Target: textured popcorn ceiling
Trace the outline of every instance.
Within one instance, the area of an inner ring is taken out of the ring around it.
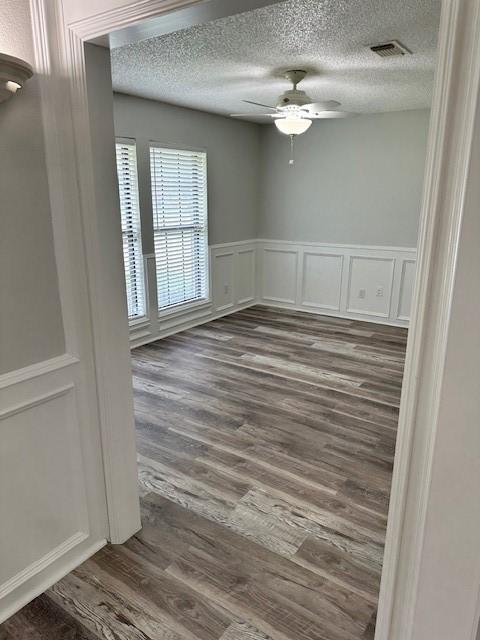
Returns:
[[[225,115],[235,112],[253,113],[262,109],[243,104],[242,98],[274,105],[279,94],[290,87],[280,71],[291,68],[305,68],[312,71],[299,87],[307,92],[314,101],[334,99],[340,101],[343,109],[361,113],[424,108],[430,106],[436,54],[436,44],[441,0],[287,0],[273,5],[112,50],[113,87],[117,91]],[[414,54],[391,59],[378,57],[365,46],[396,38]]]

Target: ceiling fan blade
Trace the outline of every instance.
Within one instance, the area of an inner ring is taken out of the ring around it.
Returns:
[[[309,117],[313,119],[335,119],[352,117],[357,115],[356,113],[343,111],[330,110],[327,110],[315,113],[312,113]]]
[[[277,111],[276,107],[271,106],[256,102],[248,100],[242,100],[242,102],[246,102],[245,103],[254,105],[259,106],[273,110],[273,111]]]
[[[274,113],[236,113],[234,114],[230,114],[230,117],[249,117],[253,118],[260,117],[266,117],[273,118],[278,117],[278,114]]]
[[[339,107],[341,103],[337,101],[333,100],[328,101],[309,103],[301,107],[310,112],[320,112],[334,110]]]

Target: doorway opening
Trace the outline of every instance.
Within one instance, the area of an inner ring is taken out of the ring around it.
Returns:
[[[114,117],[127,304],[130,321],[143,529],[122,547],[107,547],[42,597],[76,620],[78,610],[63,606],[72,590],[88,601],[100,595],[109,605],[99,609],[105,626],[119,633],[128,628],[149,637],[165,629],[179,637],[232,638],[373,638],[374,634],[411,296],[415,277],[417,224],[419,220],[440,3],[431,1],[407,8],[386,0],[377,3],[375,22],[359,2],[349,8],[306,2],[265,3],[254,11],[223,17],[183,29],[167,27],[153,35],[147,24],[86,46],[97,65],[112,65]],[[316,105],[287,118],[312,122],[303,134],[295,134],[293,166],[289,136],[282,136],[280,102],[292,90],[287,73],[307,71],[298,88]],[[398,56],[377,55],[390,51],[394,39],[400,43]],[[112,584],[124,590],[114,598]]]

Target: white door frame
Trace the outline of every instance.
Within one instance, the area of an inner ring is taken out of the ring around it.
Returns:
[[[376,640],[408,640],[413,637],[413,616],[426,512],[457,255],[480,74],[480,0],[444,0],[439,35],[439,54],[429,138],[416,279],[401,406],[377,625]],[[196,3],[201,0],[127,0],[119,7],[119,0],[105,0],[86,3],[88,8],[72,10],[73,0],[30,0],[34,19],[37,67],[51,79],[42,93],[45,127],[50,188],[55,227],[62,225],[61,235],[55,230],[58,268],[61,273],[75,271],[68,253],[57,242],[81,246],[87,265],[87,283],[94,348],[110,536],[115,543],[124,540],[138,528],[138,503],[136,499],[135,458],[131,393],[125,392],[130,373],[123,356],[117,356],[118,343],[111,339],[108,312],[103,303],[107,285],[101,278],[103,263],[93,188],[92,157],[83,47],[84,42],[150,17]],[[64,289],[62,299],[64,317],[74,322],[69,313],[69,293]],[[72,231],[78,227],[78,217],[81,222],[81,237],[74,236]],[[122,349],[128,350],[128,333]]]

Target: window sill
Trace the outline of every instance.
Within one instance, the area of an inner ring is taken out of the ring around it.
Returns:
[[[141,316],[143,317],[132,318],[134,319],[129,320],[129,327],[130,331],[143,328],[149,325],[150,323],[150,318],[146,316]]]
[[[206,299],[197,300],[193,302],[189,302],[181,303],[177,305],[173,306],[168,309],[163,311],[159,311],[158,316],[159,321],[168,319],[174,317],[181,316],[195,310],[201,310],[208,307],[212,305],[212,298],[204,298]]]

